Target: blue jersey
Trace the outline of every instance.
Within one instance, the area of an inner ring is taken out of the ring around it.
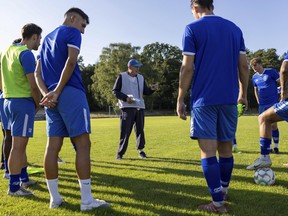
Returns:
[[[277,88],[278,85],[277,82],[279,79],[279,74],[275,69],[271,68],[265,68],[263,73],[262,74],[256,73],[253,75],[252,80],[254,87],[256,87],[258,92],[259,101],[259,105],[268,105],[276,103],[280,100],[279,99]]]
[[[65,65],[66,61],[68,57],[68,48],[72,47],[80,50],[81,42],[81,32],[77,29],[72,27],[64,26],[60,26],[46,36],[43,42],[42,47],[40,54],[40,57],[42,69],[42,77],[49,91],[53,90],[57,85],[59,81],[62,71]],[[81,75],[79,67],[77,63],[71,76],[69,80],[66,85],[74,87],[81,90],[85,92],[85,89],[83,84]]]
[[[211,105],[230,104],[237,104],[238,94],[239,94],[238,75],[238,68],[239,56],[242,51],[245,55],[245,45],[241,30],[233,23],[220,17],[212,15],[214,16],[205,16],[198,20],[186,26],[183,38],[183,55],[195,55],[194,66],[194,74],[192,80],[191,97],[191,107],[207,106]]]

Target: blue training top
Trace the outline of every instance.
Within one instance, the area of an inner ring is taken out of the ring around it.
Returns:
[[[62,25],[57,28],[45,37],[40,54],[41,65],[42,73],[42,77],[49,91],[53,90],[57,85],[59,81],[62,71],[65,65],[66,61],[68,57],[68,48],[71,47],[78,49],[80,52],[81,40],[81,33],[78,29],[71,27]],[[75,87],[85,92],[85,89],[83,84],[81,75],[79,67],[77,63],[71,76],[69,80],[66,85]]]
[[[217,16],[211,15],[213,16],[205,16],[194,22],[186,26],[183,38],[183,55],[195,55],[194,66],[194,73],[192,81],[191,96],[190,95],[191,107],[193,107],[226,104],[237,104],[238,94],[239,94],[238,73],[238,65],[240,52],[241,53],[245,54],[245,46],[243,37],[240,28],[230,21]]]
[[[277,85],[277,80],[279,80],[279,74],[275,69],[271,68],[265,68],[263,73],[259,74],[258,72],[253,75],[252,80],[254,87],[257,87],[259,100],[259,105],[268,105],[276,103],[280,100],[279,99],[277,88],[278,84]]]

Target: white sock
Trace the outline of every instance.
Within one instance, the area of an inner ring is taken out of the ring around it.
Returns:
[[[278,148],[278,143],[274,143],[274,148]]]
[[[81,200],[82,204],[87,204],[91,203],[91,202],[93,199],[91,191],[91,179],[86,179],[82,180],[78,179],[79,184],[80,186],[81,196]]]
[[[225,201],[223,201],[217,202],[213,201],[214,206],[218,207],[218,208],[223,206],[225,203]]]
[[[222,192],[226,194],[228,194],[228,187],[222,187]]]
[[[47,186],[49,191],[51,201],[55,202],[59,202],[61,199],[62,201],[62,199],[59,193],[58,188],[58,178],[56,179],[49,179],[51,180],[46,179]]]
[[[270,159],[270,155],[269,154],[267,155],[261,155],[260,158],[264,160],[269,160]]]

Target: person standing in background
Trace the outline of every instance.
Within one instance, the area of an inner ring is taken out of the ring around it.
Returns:
[[[145,159],[148,157],[144,151],[145,144],[144,125],[144,120],[145,116],[144,112],[145,108],[145,103],[142,95],[151,95],[154,91],[158,89],[158,84],[154,84],[148,87],[145,81],[143,76],[139,74],[139,70],[142,65],[140,62],[135,59],[130,59],[127,65],[128,68],[127,71],[120,73],[116,80],[112,91],[114,96],[118,99],[118,105],[121,110],[120,123],[120,141],[117,153],[116,160],[121,160],[127,149],[130,135],[133,127],[134,126],[135,133],[136,137],[136,147],[139,152],[139,158]]]

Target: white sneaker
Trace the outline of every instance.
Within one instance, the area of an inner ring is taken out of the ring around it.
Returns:
[[[4,172],[3,177],[5,179],[9,179],[10,177],[9,178],[9,173]]]
[[[25,189],[22,187],[20,187],[19,190],[15,191],[17,192],[10,192],[12,191],[8,190],[7,194],[11,196],[24,196],[31,195],[34,193],[30,191]]]
[[[93,199],[93,201],[91,203],[87,204],[82,204],[81,202],[80,209],[82,211],[87,211],[95,208],[102,207],[107,207],[111,206],[111,204],[103,200],[97,199]]]
[[[29,181],[27,182],[21,182],[20,186],[26,189],[27,188],[31,186],[36,184],[37,182],[34,180],[29,179]]]
[[[58,208],[65,202],[62,198],[59,202],[53,202],[51,199],[49,207],[50,208],[55,209],[53,208]]]
[[[271,167],[272,163],[271,159],[270,158],[266,159],[259,158],[257,159],[256,159],[254,163],[250,165],[245,169],[250,170],[255,170],[259,168]]]

